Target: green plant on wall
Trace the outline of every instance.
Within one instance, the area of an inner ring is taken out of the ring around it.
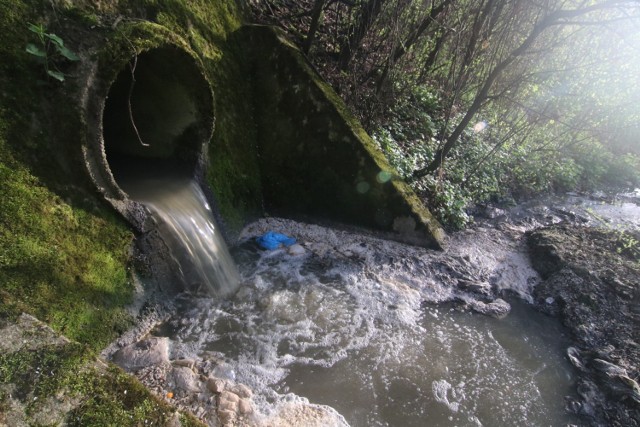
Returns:
[[[61,82],[65,81],[65,74],[60,71],[56,65],[56,61],[62,58],[72,61],[79,61],[80,58],[72,51],[65,46],[62,38],[52,33],[48,33],[42,25],[29,24],[28,29],[37,36],[38,43],[28,43],[26,47],[26,52],[33,56],[43,63],[47,75]]]

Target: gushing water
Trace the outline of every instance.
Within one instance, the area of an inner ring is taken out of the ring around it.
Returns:
[[[240,276],[216,223],[206,199],[200,187],[195,181],[184,178],[168,177],[166,178],[151,178],[135,180],[122,185],[131,198],[148,207],[158,219],[160,231],[172,254],[180,266],[182,275],[188,284],[201,286],[214,296],[226,296],[236,291],[240,282]]]

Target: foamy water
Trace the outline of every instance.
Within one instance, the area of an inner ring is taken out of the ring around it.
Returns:
[[[286,402],[308,402],[325,405],[336,411],[335,424],[358,426],[427,426],[562,425],[577,422],[564,408],[564,397],[572,393],[573,370],[565,358],[566,338],[559,323],[514,300],[515,308],[506,318],[500,320],[467,311],[455,310],[447,301],[472,301],[479,298],[457,287],[458,280],[471,277],[503,290],[512,286],[516,293],[526,293],[538,278],[523,257],[513,256],[520,246],[497,230],[470,231],[453,236],[449,253],[430,251],[364,236],[278,219],[257,222],[244,230],[245,242],[235,252],[243,277],[243,286],[233,298],[224,301],[187,297],[180,301],[181,313],[155,332],[172,339],[174,355],[224,361],[214,375],[251,386],[258,420],[267,420]],[[268,252],[256,248],[251,239],[267,230],[286,232],[296,237],[306,249],[303,255],[292,255],[284,249]]]

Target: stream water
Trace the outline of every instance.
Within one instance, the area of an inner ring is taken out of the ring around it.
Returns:
[[[212,377],[246,385],[253,391],[251,425],[451,426],[576,425],[580,421],[565,409],[565,397],[574,393],[574,372],[565,355],[569,340],[558,321],[534,311],[526,302],[539,278],[529,263],[522,237],[525,230],[563,220],[577,222],[597,221],[615,226],[637,228],[640,212],[637,203],[618,203],[617,207],[577,196],[519,207],[509,212],[494,210],[467,231],[451,235],[446,252],[432,251],[357,234],[277,218],[263,219],[247,227],[233,252],[243,283],[236,294],[225,300],[187,293],[178,299],[176,314],[151,333],[171,340],[171,358],[213,361]],[[310,404],[329,415],[313,423],[273,422],[288,404]],[[283,232],[297,238],[302,247],[263,252],[255,243],[255,237],[267,231]],[[189,213],[196,202],[178,188],[169,190],[172,208]],[[495,296],[502,296],[511,306],[511,312],[485,310],[494,303],[503,308],[509,304]],[[144,195],[139,198],[159,211],[161,203]],[[215,245],[217,255],[221,244],[204,239],[198,246]],[[213,426],[218,421],[204,418]],[[186,233],[200,233],[200,227]]]

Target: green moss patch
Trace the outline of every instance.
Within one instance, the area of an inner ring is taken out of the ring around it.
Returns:
[[[0,314],[14,316],[24,311],[46,321],[63,334],[98,349],[108,344],[113,338],[131,325],[131,320],[124,307],[131,301],[132,291],[126,267],[129,247],[132,235],[124,224],[114,216],[102,210],[93,211],[70,203],[43,186],[27,170],[16,165],[12,168],[0,162],[0,177],[3,189],[3,196],[0,201],[0,295]]]
[[[71,426],[106,425],[122,426],[131,425],[167,425],[171,419],[177,416],[182,427],[204,425],[191,415],[176,414],[175,409],[150,394],[148,390],[133,377],[116,367],[100,369],[94,367],[87,370],[70,384],[71,389],[83,396],[81,404],[67,415],[67,423]]]
[[[166,425],[177,417],[183,426],[202,426],[200,422],[191,416],[176,413],[174,408],[150,394],[136,379],[118,368],[98,362],[93,353],[86,345],[71,341],[57,335],[51,329],[34,318],[27,315],[20,315],[15,323],[2,329],[3,335],[10,341],[0,342],[0,409],[0,421],[9,425],[57,425],[61,424],[73,426],[102,425],[124,426],[133,425]]]

